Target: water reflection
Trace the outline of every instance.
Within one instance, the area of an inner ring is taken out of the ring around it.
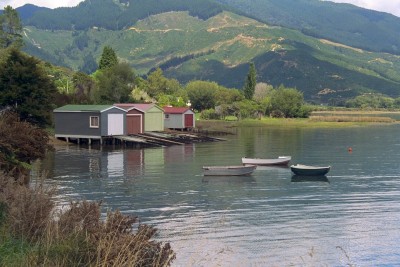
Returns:
[[[47,182],[55,184],[60,188],[60,199],[75,199],[83,198],[96,201],[102,200],[106,208],[119,209],[123,212],[139,216],[142,222],[155,226],[160,230],[157,239],[170,243],[177,254],[174,266],[341,266],[349,265],[366,266],[394,266],[400,262],[398,243],[400,236],[400,144],[399,125],[392,126],[360,127],[341,129],[297,129],[237,128],[237,135],[227,136],[227,141],[149,149],[130,149],[122,150],[92,149],[73,146],[59,147],[41,163],[41,169],[48,169],[51,177]],[[258,167],[251,176],[237,177],[202,177],[202,165],[239,165],[243,156],[268,158],[272,155],[291,155],[294,163],[299,162],[309,165],[334,166],[327,177],[293,177],[289,167]],[[352,153],[348,153],[348,147],[352,147]]]
[[[278,172],[282,172],[287,173],[289,171],[290,173],[290,168],[287,166],[257,166],[257,170],[262,171],[267,171],[272,172],[270,171]]]
[[[205,176],[202,178],[202,182],[205,183],[240,183],[254,183],[255,181],[254,177],[253,177],[250,175],[245,175],[243,176]]]
[[[324,175],[322,176],[315,176],[297,175],[293,175],[291,179],[291,182],[327,182],[329,183],[328,177]]]

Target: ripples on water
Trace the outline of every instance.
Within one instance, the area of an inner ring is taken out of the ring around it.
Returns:
[[[138,215],[144,223],[153,225],[159,229],[158,240],[170,242],[178,257],[173,266],[344,266],[353,264],[357,266],[391,266],[400,264],[400,251],[398,243],[400,239],[400,190],[399,173],[400,152],[399,127],[393,126],[334,130],[330,129],[294,129],[276,130],[255,128],[239,130],[237,135],[228,137],[226,142],[208,143],[156,149],[134,150],[105,150],[78,148],[73,146],[58,148],[53,157],[51,174],[55,177],[48,181],[60,187],[60,203],[66,203],[70,199],[104,200],[106,208],[119,209],[126,213]],[[275,157],[280,155],[292,155],[292,163],[331,165],[332,169],[326,178],[316,181],[293,178],[289,168],[259,168],[249,177],[202,177],[201,170],[202,165],[239,165],[241,156],[258,157]],[[350,145],[354,149],[351,154],[347,149]]]

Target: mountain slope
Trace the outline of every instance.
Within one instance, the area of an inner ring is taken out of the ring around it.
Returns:
[[[163,13],[171,11],[188,11],[190,15],[203,19],[207,19],[223,11],[222,7],[214,1],[210,0],[150,0],[99,0],[93,1],[87,0],[80,3],[78,6],[70,8],[59,8],[52,10],[43,10],[24,20],[24,24],[36,27],[36,28],[52,30],[86,30],[94,27],[103,28],[109,30],[121,30],[130,26],[138,21],[151,15]]]
[[[245,77],[248,71],[248,62],[253,61],[256,65],[258,82],[266,82],[276,86],[282,84],[286,86],[295,87],[304,92],[305,98],[316,103],[336,102],[367,92],[379,92],[395,97],[399,96],[400,80],[400,57],[388,54],[368,52],[325,40],[311,38],[297,31],[278,27],[273,27],[251,19],[228,12],[223,12],[206,20],[191,16],[186,12],[168,12],[149,17],[124,30],[115,31],[96,28],[84,31],[54,31],[42,30],[32,27],[25,27],[26,41],[31,47],[36,47],[36,52],[28,47],[28,52],[34,54],[40,50],[42,58],[47,52],[50,59],[60,62],[75,69],[81,68],[84,64],[83,60],[91,56],[98,61],[104,45],[109,45],[115,49],[120,60],[129,62],[135,69],[138,74],[144,75],[151,69],[158,66],[163,67],[166,76],[176,78],[184,83],[194,79],[212,80],[228,87],[242,88]]]
[[[269,24],[276,25],[299,30],[306,34],[314,37],[328,39],[337,42],[371,51],[380,52],[386,52],[394,54],[400,54],[400,18],[386,13],[369,10],[357,7],[353,5],[335,3],[327,1],[313,0],[215,0],[222,4],[228,5],[242,11],[247,15]]]

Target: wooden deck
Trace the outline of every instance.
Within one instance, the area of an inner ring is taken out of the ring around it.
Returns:
[[[193,143],[207,142],[224,141],[224,139],[188,133],[180,132],[147,132],[142,134],[129,135],[125,136],[94,137],[76,136],[56,136],[57,139],[63,139],[68,142],[79,144],[86,144],[90,146],[93,144],[108,145],[119,145],[129,147],[159,147],[177,145],[181,145]]]

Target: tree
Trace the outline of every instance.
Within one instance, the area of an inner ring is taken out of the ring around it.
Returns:
[[[22,33],[22,25],[17,11],[10,6],[6,6],[3,13],[0,17],[0,44],[2,48],[7,48],[12,46],[16,48],[20,48],[23,45],[21,31]]]
[[[94,93],[97,87],[96,82],[88,75],[82,72],[76,72],[73,76],[73,84],[75,89],[75,93],[74,97],[77,103],[83,104],[85,103],[89,104],[93,102],[94,100]]]
[[[304,116],[302,109],[304,102],[303,94],[297,90],[293,88],[286,88],[282,86],[272,92],[271,97],[271,112],[277,114],[281,114],[287,118],[300,117]]]
[[[102,53],[99,64],[99,69],[102,70],[113,67],[114,66],[118,64],[118,59],[116,54],[114,50],[109,46],[105,46]]]
[[[218,88],[218,84],[213,82],[199,81],[193,81],[188,83],[186,87],[187,93],[192,105],[192,108],[199,111],[214,108],[216,103],[215,100],[215,93]]]
[[[273,86],[266,83],[257,83],[255,87],[255,91],[252,99],[259,103],[263,102],[265,98],[266,98],[271,94],[269,93],[273,90]]]
[[[253,97],[255,91],[256,83],[256,71],[254,63],[250,63],[250,66],[248,74],[245,83],[244,88],[243,92],[244,91],[245,98],[251,100]]]
[[[27,121],[42,127],[51,124],[51,113],[53,109],[52,105],[54,96],[56,92],[56,87],[44,71],[39,60],[23,53],[16,49],[12,49],[5,63],[0,66],[0,110],[6,109],[10,109],[16,112],[23,121]]]
[[[244,99],[244,100],[233,103],[230,108],[232,113],[232,115],[236,116],[238,120],[248,118],[254,118],[258,117],[259,113],[259,105],[257,105],[254,101],[246,99]]]
[[[156,70],[152,72],[148,75],[147,80],[145,91],[151,96],[154,97],[163,92],[167,90],[167,81],[168,79],[164,77],[163,72],[160,68],[157,68]]]
[[[222,86],[219,86],[216,91],[215,94],[215,99],[216,105],[229,104],[230,104],[237,101],[242,101],[244,98],[243,94],[237,89],[229,89]]]
[[[92,54],[90,53],[83,58],[83,64],[80,69],[83,73],[84,72],[88,74],[92,74],[91,73],[95,72],[98,67],[98,66]]]
[[[130,97],[133,86],[134,88],[135,75],[133,69],[126,63],[120,63],[116,65],[106,69],[102,71],[97,74],[98,87],[98,91],[96,93],[96,102],[100,104],[105,104],[122,103],[127,102],[131,99]]]
[[[384,108],[386,109],[395,107],[395,100],[392,98],[379,94],[364,94],[366,95],[361,95],[349,100],[345,103],[346,107],[353,108],[358,108],[365,109],[370,108],[375,109]]]

